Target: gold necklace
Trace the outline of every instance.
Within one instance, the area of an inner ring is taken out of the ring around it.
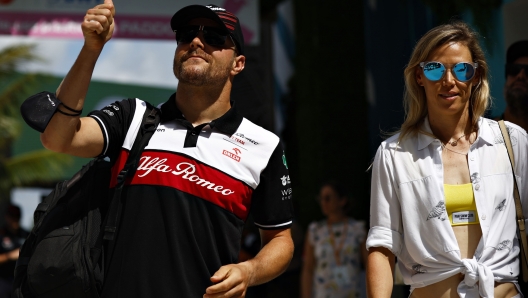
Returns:
[[[464,153],[460,152],[450,149],[441,141],[442,149],[447,149],[447,150],[457,154],[464,155],[468,155],[470,148],[468,148],[468,151]],[[466,134],[464,134],[454,141],[448,141],[447,143],[454,147],[455,146],[457,146],[458,142],[462,137],[466,136]],[[472,142],[471,141],[471,134],[472,136],[473,132],[475,132],[478,130],[473,130],[469,135],[469,139],[468,141],[470,146],[474,143]]]
[[[454,141],[447,141],[447,143],[454,147],[455,146],[457,146],[458,142],[462,137],[466,136],[466,134],[464,134],[459,137],[459,138]]]
[[[445,144],[441,143],[442,144],[442,148],[455,153],[463,155],[467,155],[469,151],[469,148],[468,151],[466,153],[458,152],[454,150],[447,148]]]

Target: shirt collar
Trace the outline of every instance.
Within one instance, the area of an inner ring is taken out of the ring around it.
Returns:
[[[479,138],[480,138],[485,142],[491,145],[495,144],[495,135],[493,130],[490,125],[493,120],[486,119],[482,117],[481,116],[478,123],[479,129]]]
[[[480,117],[477,123],[479,130],[477,140],[475,140],[475,144],[480,139],[489,144],[494,144],[494,140],[495,136],[492,130],[488,121],[484,121],[487,119]],[[418,150],[421,150],[430,145],[436,138],[426,134],[422,133],[418,133]],[[428,116],[426,116],[423,122],[421,127],[421,131],[426,132],[433,135],[428,119]]]
[[[423,134],[425,133],[420,132],[416,133],[418,134],[417,139],[418,137],[418,150],[421,150],[425,148],[431,144],[436,138],[432,137],[433,134],[428,120],[428,116],[426,116],[422,123],[422,125],[419,130],[430,134],[432,135]]]
[[[243,118],[237,111],[236,106],[234,101],[231,101],[231,107],[225,114],[209,123],[211,128],[215,128],[229,135],[233,135],[236,131],[242,122]],[[162,104],[161,109],[161,121],[162,123],[174,120],[180,123],[186,127],[192,129],[192,124],[188,121],[185,118],[181,111],[177,108],[174,92],[166,102]]]

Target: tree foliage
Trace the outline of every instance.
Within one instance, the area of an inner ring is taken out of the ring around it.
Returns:
[[[0,50],[0,203],[8,198],[11,188],[18,186],[28,186],[34,183],[47,183],[55,181],[61,178],[63,173],[63,167],[71,162],[71,157],[42,149],[11,157],[11,147],[13,143],[21,133],[23,124],[19,108],[22,101],[34,92],[34,88],[38,78],[46,78],[43,75],[20,73],[19,68],[27,62],[42,60],[34,54],[35,46],[24,44],[20,45],[10,46]]]

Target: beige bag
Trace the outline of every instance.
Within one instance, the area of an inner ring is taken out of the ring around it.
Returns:
[[[517,223],[521,260],[521,269],[522,275],[524,282],[528,282],[528,266],[527,262],[528,258],[528,250],[527,237],[525,229],[525,220],[523,214],[521,202],[517,183],[516,178],[514,164],[515,166],[515,161],[511,142],[510,137],[503,120],[498,121],[501,132],[503,136],[509,157],[512,170],[514,177],[514,197],[517,219]]]

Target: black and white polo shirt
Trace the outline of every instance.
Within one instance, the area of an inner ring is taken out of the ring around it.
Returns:
[[[176,107],[175,96],[161,106],[161,122],[143,153],[138,167],[126,190],[126,194],[113,256],[107,266],[103,297],[201,297],[211,283],[209,279],[222,265],[238,262],[241,233],[247,216],[251,213],[256,225],[262,229],[280,229],[289,227],[293,217],[291,184],[283,149],[278,137],[237,114],[235,105],[221,117],[207,124],[193,127]],[[89,113],[99,124],[103,133],[105,142],[103,154],[115,161],[112,185],[116,184],[115,177],[123,167],[139,128],[147,104],[138,99],[129,99],[109,105],[100,111]]]

